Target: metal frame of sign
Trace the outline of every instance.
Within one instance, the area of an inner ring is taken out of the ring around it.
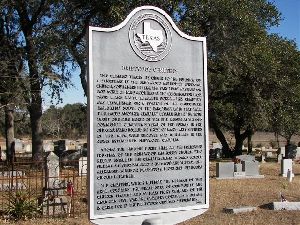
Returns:
[[[144,6],[134,9],[123,22],[117,26],[110,28],[89,27],[88,40],[88,64],[89,68],[88,73],[88,78],[89,94],[88,99],[89,113],[89,124],[88,147],[89,148],[88,155],[88,167],[89,191],[88,195],[89,201],[89,217],[91,221],[95,221],[98,219],[128,217],[134,216],[149,215],[155,214],[155,215],[171,213],[174,216],[173,212],[180,212],[182,215],[184,211],[193,211],[192,215],[194,216],[207,210],[209,206],[209,159],[208,125],[208,99],[207,76],[207,62],[206,37],[195,37],[189,36],[179,30],[169,15],[159,8],[151,6]],[[90,159],[94,157],[95,151],[93,148],[94,139],[93,134],[93,125],[94,121],[93,114],[94,91],[93,89],[94,85],[92,77],[93,75],[93,66],[94,62],[92,56],[93,49],[92,46],[93,41],[92,36],[92,32],[112,32],[117,31],[124,27],[135,14],[142,10],[155,10],[164,16],[169,22],[174,30],[182,37],[189,40],[202,42],[203,44],[203,66],[203,75],[204,110],[204,118],[205,136],[204,138],[206,147],[205,172],[205,198],[206,204],[185,207],[169,208],[156,210],[149,210],[130,212],[102,215],[96,215],[94,211],[94,201],[93,201],[95,193],[94,186],[92,185],[95,181],[94,168],[94,161]],[[184,219],[191,218],[186,216]]]

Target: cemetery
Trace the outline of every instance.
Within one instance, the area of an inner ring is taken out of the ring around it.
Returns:
[[[283,221],[287,224],[295,224],[299,223],[299,207],[300,197],[299,193],[300,185],[300,164],[295,160],[288,160],[287,163],[278,163],[275,156],[270,160],[263,162],[260,161],[260,156],[256,154],[255,161],[251,155],[246,155],[240,156],[241,159],[251,161],[256,165],[258,162],[258,172],[255,168],[255,175],[264,176],[257,179],[245,176],[244,179],[233,179],[234,175],[228,179],[218,179],[218,169],[217,168],[219,163],[228,163],[233,164],[232,169],[243,170],[243,165],[237,166],[232,160],[224,158],[210,160],[209,170],[210,180],[210,200],[211,208],[205,213],[192,219],[178,224],[182,225],[211,224],[229,224],[233,221],[237,224],[244,224],[244,220],[251,221],[256,221],[255,224],[279,224]],[[40,193],[40,201],[42,213],[47,219],[38,219],[22,222],[22,224],[34,224],[49,223],[62,225],[67,221],[71,224],[88,224],[87,214],[86,201],[83,200],[86,194],[86,177],[87,171],[86,162],[86,158],[80,158],[76,170],[76,174],[67,173],[65,169],[57,167],[55,163],[56,156],[52,153],[48,155],[54,159],[54,163],[50,163],[48,177],[43,189]],[[16,184],[18,184],[17,190],[27,191],[29,187],[29,175],[23,170],[16,169],[10,172],[1,169],[1,188],[7,187],[16,188]],[[74,191],[76,197],[70,198],[67,192],[67,185],[69,178],[73,179],[76,175],[74,182]],[[53,219],[53,215],[65,215],[68,219],[61,221],[58,219]],[[292,172],[292,180],[290,183],[287,174],[289,168]],[[10,177],[14,177],[14,182],[12,187],[10,182],[4,181]],[[71,215],[75,212],[75,219],[71,216],[68,216],[71,208]],[[210,132],[210,138],[214,141],[214,135]],[[282,201],[281,193],[288,202]],[[72,208],[71,202],[76,205],[76,209]],[[238,174],[235,176],[242,176],[246,174]],[[1,193],[6,190],[1,189]]]

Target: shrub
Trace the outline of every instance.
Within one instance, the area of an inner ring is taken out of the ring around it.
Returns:
[[[9,218],[17,220],[24,219],[32,218],[39,215],[40,214],[40,210],[37,205],[37,203],[35,199],[31,197],[29,193],[23,191],[19,191],[15,192],[10,192],[8,195],[8,205],[6,210],[6,214],[10,217]]]

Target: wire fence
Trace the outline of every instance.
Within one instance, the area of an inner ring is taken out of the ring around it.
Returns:
[[[34,162],[29,158],[18,158],[8,165],[7,162],[0,162],[0,212],[3,217],[10,217],[27,216],[26,213],[30,214],[34,212],[37,216],[49,218],[52,217],[61,217],[63,216],[74,217],[88,212],[87,203],[87,187],[86,158],[81,160],[80,164],[78,160],[68,161],[68,165],[59,161],[59,172],[54,176],[49,171],[49,161],[46,160],[38,162]],[[54,181],[52,185],[49,185],[49,180]],[[25,210],[30,209],[28,212]]]

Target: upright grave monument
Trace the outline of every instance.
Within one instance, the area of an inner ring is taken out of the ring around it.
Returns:
[[[89,216],[91,221],[96,224],[121,224],[140,225],[144,224],[159,225],[174,224],[198,215],[206,211],[209,205],[208,168],[208,126],[206,62],[206,39],[202,37],[191,37],[181,32],[167,14],[159,8],[148,6],[135,9],[124,22],[114,28],[104,28],[90,27],[89,32],[89,117],[90,125],[88,162],[89,166]]]

